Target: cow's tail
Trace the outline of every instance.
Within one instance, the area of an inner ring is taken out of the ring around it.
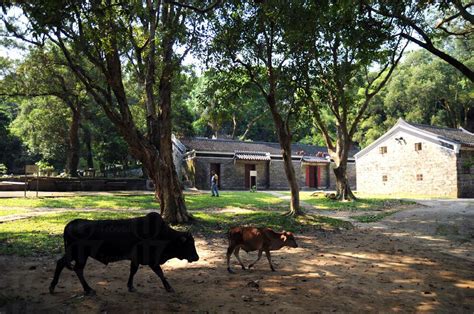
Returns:
[[[69,248],[67,238],[66,240],[66,235],[64,235],[64,240],[65,256],[64,254],[65,262],[65,267],[69,269],[69,270],[73,270],[73,267],[71,263],[72,259],[71,249]]]

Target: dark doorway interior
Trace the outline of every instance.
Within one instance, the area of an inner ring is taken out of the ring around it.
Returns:
[[[250,171],[256,170],[256,165],[254,164],[245,164],[245,188],[248,188],[248,190],[251,186],[256,185],[256,182],[254,182],[255,180],[254,179],[256,178],[252,178],[253,182],[251,184],[250,179]]]
[[[221,183],[220,185],[221,179],[221,175],[220,168],[221,168],[219,163],[211,163],[210,166],[209,183],[210,186],[211,182],[211,177],[213,173],[216,173],[218,176],[218,186],[219,190],[221,187]]]

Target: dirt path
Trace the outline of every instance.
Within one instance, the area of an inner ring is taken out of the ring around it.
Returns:
[[[156,275],[146,267],[140,268],[135,280],[138,293],[129,293],[126,288],[129,266],[125,261],[105,266],[91,259],[84,272],[88,281],[97,291],[98,296],[84,297],[79,283],[73,272],[65,270],[58,286],[56,295],[50,295],[47,289],[54,270],[55,257],[30,257],[0,256],[0,313],[46,312],[51,313],[75,313],[194,312],[261,312],[265,313],[286,312],[429,312],[474,313],[474,277],[473,242],[474,200],[450,200],[446,201],[422,201],[422,206],[405,210],[378,222],[342,232],[311,233],[297,235],[298,249],[283,249],[272,254],[278,272],[271,272],[264,257],[252,270],[244,271],[237,267],[236,259],[232,259],[236,275],[227,274],[225,267],[226,242],[223,236],[196,235],[196,244],[201,259],[191,264],[173,259],[164,265],[164,272],[177,292],[173,294],[166,293]],[[256,258],[256,254],[241,253],[244,263],[248,264]]]
[[[471,313],[474,309],[474,262],[444,254],[410,239],[393,237],[377,230],[351,230],[338,233],[308,234],[298,236],[300,247],[296,249],[283,249],[272,254],[278,272],[271,272],[264,258],[250,271],[241,271],[233,258],[236,275],[227,274],[225,267],[225,255],[226,243],[222,237],[209,237],[197,236],[197,246],[201,259],[191,264],[173,259],[165,265],[164,272],[177,292],[173,294],[166,293],[159,280],[148,268],[142,267],[136,277],[137,293],[129,293],[125,288],[129,265],[123,261],[105,266],[91,260],[86,268],[86,277],[98,294],[94,297],[83,297],[79,282],[72,272],[65,270],[58,286],[56,295],[50,295],[46,291],[54,269],[54,258],[23,258],[7,256],[0,256],[0,312],[78,312],[89,313],[110,312],[114,313],[147,312],[275,312],[397,312],[460,312]],[[244,263],[248,263],[255,258],[255,254],[248,255],[242,253]]]
[[[386,218],[380,222],[372,224],[364,224],[363,227],[380,229],[384,234],[388,234],[401,238],[412,238],[424,246],[463,258],[468,259],[474,263],[474,199],[451,199],[447,200],[415,200],[420,206],[398,212],[393,215]]]

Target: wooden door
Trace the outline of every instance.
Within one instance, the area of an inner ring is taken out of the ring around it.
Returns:
[[[320,184],[320,174],[318,170],[318,166],[307,166],[306,169],[306,186],[313,188],[317,188]]]

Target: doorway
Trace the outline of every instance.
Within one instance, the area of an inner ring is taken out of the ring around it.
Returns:
[[[211,177],[213,173],[216,173],[218,176],[218,188],[221,189],[221,173],[220,168],[221,168],[219,163],[211,163],[210,165],[209,182],[209,186],[211,183]]]
[[[320,172],[318,168],[320,168],[317,166],[306,166],[306,186],[310,187],[311,188],[318,188],[318,187],[320,184]]]
[[[256,185],[255,179],[257,178],[253,177],[252,178],[252,182],[250,182],[250,171],[252,171],[256,170],[256,165],[254,164],[245,164],[245,188],[250,189],[250,187]]]

